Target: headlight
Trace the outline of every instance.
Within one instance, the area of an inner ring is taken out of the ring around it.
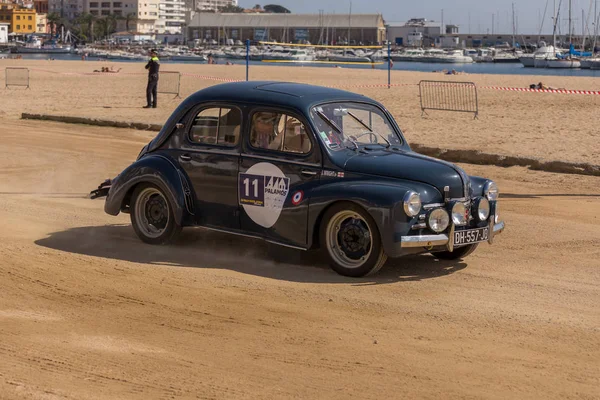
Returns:
[[[453,205],[452,210],[452,220],[455,225],[462,226],[467,224],[467,211],[466,207],[463,203],[457,202]]]
[[[406,194],[404,198],[404,210],[407,215],[411,217],[417,216],[421,209],[421,202],[419,194],[411,191]]]
[[[499,191],[497,186],[494,182],[490,181],[488,181],[484,186],[484,194],[489,201],[493,201],[497,200],[499,195]]]
[[[482,197],[478,199],[479,200],[475,203],[475,207],[474,210],[476,213],[477,217],[479,221],[486,221],[488,218],[490,214],[490,204],[488,200],[484,197]]]
[[[429,229],[437,233],[443,232],[447,228],[449,224],[449,217],[448,213],[445,209],[441,208],[436,208],[431,211],[428,216],[427,221],[427,225]]]

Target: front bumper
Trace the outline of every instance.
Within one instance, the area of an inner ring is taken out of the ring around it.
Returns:
[[[419,235],[417,236],[401,236],[401,248],[429,248],[433,247],[446,246],[450,252],[453,250],[453,244],[450,238],[452,235],[454,230],[452,226],[449,236],[448,234]],[[505,227],[505,223],[502,221],[494,224],[490,223],[490,234],[488,239],[488,243],[492,244],[495,236],[503,231]]]

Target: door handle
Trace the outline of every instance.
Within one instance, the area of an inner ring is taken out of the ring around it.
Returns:
[[[313,176],[317,174],[317,172],[315,171],[306,170],[302,170],[301,173],[304,175]]]
[[[181,155],[179,156],[181,157],[179,157],[181,161],[188,162],[186,161],[191,161],[191,157],[189,155],[185,154]]]

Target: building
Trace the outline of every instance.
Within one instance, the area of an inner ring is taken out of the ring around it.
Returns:
[[[227,6],[238,6],[238,0],[195,0],[195,4],[192,6],[192,10],[203,12],[215,12],[219,11],[219,8]]]
[[[8,23],[8,29],[9,33],[23,34],[34,33],[36,32],[36,13],[35,9],[18,8],[19,6],[1,4],[0,9],[0,22]]]
[[[8,42],[8,38],[9,24],[5,22],[0,22],[0,44],[7,44]]]
[[[47,14],[42,14],[38,13],[36,16],[36,33],[43,34],[49,33],[49,29],[47,22]]]
[[[313,44],[324,44],[381,45],[385,40],[386,29],[381,14],[354,14],[350,15],[298,14],[246,13],[200,13],[193,14],[187,27],[187,39],[198,39],[215,40],[222,44],[228,39],[236,40],[269,41],[292,43],[302,43],[307,41]]]
[[[159,0],[133,0],[111,1],[101,1],[103,0],[93,1],[85,0],[83,7],[83,12],[88,13],[96,17],[100,18],[111,15],[124,18],[118,21],[117,30],[126,30],[144,33],[155,33],[155,24],[159,17]]]
[[[436,39],[441,35],[441,24],[434,21],[429,21],[423,18],[416,18],[405,22],[391,22],[386,24],[387,34],[387,40],[398,46],[425,47],[430,47],[434,44]]]
[[[154,32],[164,34],[182,34],[182,27],[185,22],[185,14],[186,8],[184,0],[160,0],[159,7],[159,17],[155,25]]]
[[[61,19],[72,20],[76,18],[79,15],[84,12],[84,0],[48,0],[48,13],[55,13],[60,16]]]
[[[48,0],[34,0],[34,6],[38,14],[47,14],[48,12]]]

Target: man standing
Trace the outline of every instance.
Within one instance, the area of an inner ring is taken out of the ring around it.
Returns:
[[[157,108],[157,88],[159,76],[159,71],[160,63],[157,54],[156,50],[150,50],[150,61],[146,64],[145,69],[148,69],[148,81],[146,93],[147,99],[147,104],[144,108]]]

